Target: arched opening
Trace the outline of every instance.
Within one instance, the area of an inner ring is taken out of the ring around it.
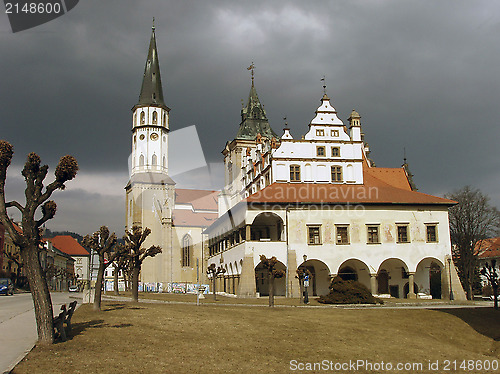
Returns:
[[[181,256],[182,266],[185,267],[191,267],[192,247],[192,240],[191,235],[187,234],[183,237],[182,241]]]
[[[164,155],[163,158],[162,165],[165,169],[167,165],[166,164],[166,158]]]
[[[315,259],[309,259],[301,264],[298,268],[301,269],[307,269],[311,275],[310,278],[308,290],[308,295],[311,296],[325,295],[329,293],[329,287],[331,283],[330,269],[328,267],[325,263],[319,260]]]
[[[356,270],[348,266],[346,266],[339,270],[338,276],[339,276],[344,280],[346,281],[349,280],[357,281],[358,280],[358,276]]]
[[[409,289],[409,282],[407,282],[404,286],[403,290],[404,294],[404,298],[406,298],[408,297]],[[414,281],[414,293],[417,294],[419,292],[417,284]]]
[[[163,114],[163,126],[165,126],[166,128],[167,122],[167,116],[165,111]]]
[[[140,116],[140,123],[141,125],[145,124],[145,112],[143,111],[141,111]]]
[[[344,280],[353,280],[358,282],[362,284],[370,290],[371,290],[370,281],[370,272],[368,267],[363,261],[356,259],[349,259],[341,264],[338,269],[337,274]]]
[[[153,124],[157,124],[158,120],[157,112],[155,111],[153,111],[152,116],[152,122]]]
[[[261,261],[255,268],[256,292],[261,296],[269,296],[269,282],[268,271],[263,265]],[[274,296],[286,296],[286,277],[274,279]],[[275,269],[286,271],[286,267],[282,262],[278,262]]]
[[[442,286],[441,279],[442,275],[443,265],[438,259],[432,258],[425,258],[419,262],[416,270],[415,277],[415,281],[419,286],[420,292],[427,295],[431,295],[433,299],[442,299]]]
[[[396,258],[391,258],[383,261],[379,267],[378,272],[378,286],[383,288],[379,291],[379,294],[384,294],[381,291],[387,291],[384,293],[396,298],[404,297],[404,285],[408,282],[409,276],[408,268],[404,261]],[[386,282],[384,278],[388,278]]]
[[[144,155],[141,154],[139,158],[139,166],[144,166]]]
[[[152,159],[152,165],[156,166],[157,164],[157,158],[156,154],[153,154]]]
[[[265,212],[259,214],[254,220],[251,226],[251,241],[281,241],[283,226],[283,222],[281,218],[274,213],[269,212]]]

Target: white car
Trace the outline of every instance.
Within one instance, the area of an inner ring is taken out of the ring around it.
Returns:
[[[72,286],[70,286],[68,290],[70,291],[68,292],[78,292],[78,286],[74,285]]]

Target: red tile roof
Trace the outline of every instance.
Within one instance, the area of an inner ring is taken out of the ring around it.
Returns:
[[[89,253],[84,247],[79,244],[77,240],[72,237],[68,235],[59,235],[52,238],[44,238],[44,240],[49,241],[58,249],[63,252],[69,255],[74,256],[82,256],[89,255]]]
[[[495,258],[500,257],[500,237],[496,237],[498,238],[492,238],[483,240],[478,247],[479,252],[479,258],[485,259],[488,258]]]
[[[212,210],[217,211],[218,207],[217,209],[219,191],[202,190],[184,189],[176,189],[176,195],[175,200],[176,204],[191,204],[195,210]]]
[[[173,222],[174,226],[202,227],[208,227],[217,219],[218,215],[216,212],[212,213],[205,213],[207,212],[197,213],[190,210],[178,209],[173,210]]]
[[[373,204],[384,204],[455,205],[455,201],[418,192],[411,190],[403,169],[374,168],[364,169],[364,185],[332,184],[300,183],[274,183],[245,199],[250,203],[293,203],[297,202],[304,203]]]

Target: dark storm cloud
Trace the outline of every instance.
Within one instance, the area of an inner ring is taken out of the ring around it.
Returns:
[[[493,2],[367,1],[334,2],[272,1],[237,2],[233,1],[90,1],[81,2],[68,14],[40,27],[16,34],[0,28],[1,116],[1,137],[12,142],[16,151],[14,163],[20,165],[29,151],[38,151],[45,162],[55,165],[61,155],[69,153],[76,155],[82,168],[80,176],[95,175],[94,183],[88,178],[70,195],[98,203],[98,199],[83,195],[84,185],[96,192],[115,186],[116,208],[107,207],[105,212],[117,212],[112,224],[115,230],[123,228],[123,184],[105,179],[108,174],[122,173],[124,184],[127,177],[127,161],[130,151],[131,107],[137,102],[149,39],[152,16],[156,17],[157,37],[165,100],[171,109],[171,130],[196,125],[207,162],[220,162],[225,141],[234,138],[240,121],[241,99],[247,100],[251,77],[246,69],[253,60],[256,65],[256,86],[273,128],[280,135],[285,115],[295,138],[306,132],[322,93],[320,78],[325,75],[332,103],[345,123],[353,107],[361,114],[363,130],[372,150],[372,157],[379,166],[396,167],[402,163],[404,147],[418,186],[422,192],[441,194],[467,184],[475,185],[491,195],[496,205],[500,205],[498,157],[494,153],[499,136],[500,50],[496,47],[500,31],[499,5]],[[99,212],[97,203],[95,210],[104,220],[111,220],[111,214]],[[57,215],[65,216],[61,207]]]

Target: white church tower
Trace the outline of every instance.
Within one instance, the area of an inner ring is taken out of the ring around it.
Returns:
[[[169,110],[164,101],[154,26],[153,26],[139,99],[136,105],[132,109],[133,115],[132,124],[132,151],[130,161],[130,179],[126,187],[126,230],[130,230],[135,225],[151,228],[151,233],[144,244],[145,246],[159,245],[163,252],[154,258],[148,258],[143,264],[141,275],[141,282],[165,282],[172,281],[171,245],[172,229],[172,212],[174,205],[175,182],[168,176],[168,154]]]

